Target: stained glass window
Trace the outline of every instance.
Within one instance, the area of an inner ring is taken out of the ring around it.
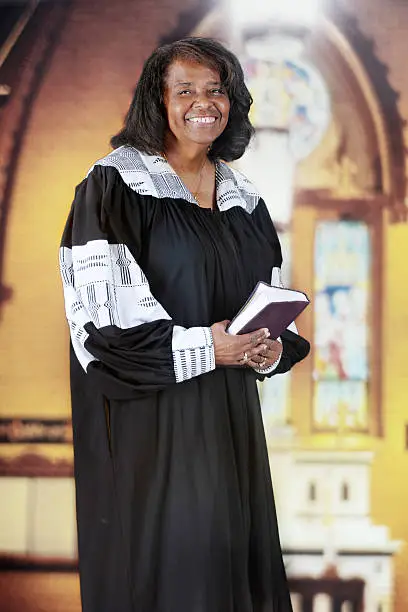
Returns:
[[[246,82],[254,100],[250,113],[251,122],[256,127],[287,131],[289,148],[294,158],[298,160],[306,158],[318,145],[329,124],[331,113],[329,92],[321,75],[315,67],[304,60],[287,58],[283,60],[281,47],[278,56],[273,57],[273,46],[268,46],[264,39],[253,40],[247,43],[247,56],[243,61]]]
[[[350,221],[322,221],[317,224],[315,240],[314,308],[314,378],[315,382],[313,414],[314,426],[322,430],[365,430],[368,425],[368,403],[367,399],[369,378],[368,340],[369,334],[370,258],[371,253],[370,234],[367,226],[364,222]]]

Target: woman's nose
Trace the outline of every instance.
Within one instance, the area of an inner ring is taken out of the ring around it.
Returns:
[[[208,96],[206,92],[202,92],[202,93],[198,92],[196,95],[194,102],[194,106],[201,108],[209,108],[213,106],[213,102]]]

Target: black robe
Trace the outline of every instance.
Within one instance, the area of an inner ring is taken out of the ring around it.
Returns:
[[[60,257],[67,316],[71,333],[71,380],[80,575],[83,612],[290,612],[291,606],[280,546],[268,459],[256,382],[262,375],[244,367],[216,367],[210,324],[232,318],[259,280],[270,281],[273,268],[282,266],[279,240],[264,203],[247,179],[221,162],[216,163],[217,211],[200,208],[163,157],[144,155],[130,147],[121,147],[95,164],[78,188],[63,236]],[[273,374],[286,371],[309,352],[308,342],[288,330],[282,335],[283,355]]]

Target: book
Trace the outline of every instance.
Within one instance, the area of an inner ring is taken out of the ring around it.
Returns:
[[[276,340],[310,303],[308,298],[305,293],[295,290],[270,285],[262,281],[260,281],[238,313],[229,324],[226,330],[229,333],[234,335],[248,333],[263,328],[268,328],[272,338]]]

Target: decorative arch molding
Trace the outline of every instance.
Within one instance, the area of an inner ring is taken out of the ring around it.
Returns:
[[[13,190],[20,154],[36,97],[49,67],[70,9],[70,0],[61,0],[57,2],[38,3],[28,9],[29,14],[3,66],[13,78],[10,96],[0,110],[1,114],[0,147],[1,154],[0,169],[0,305],[12,297],[12,289],[4,285],[3,275],[6,237]],[[0,71],[1,78],[4,72]]]
[[[389,209],[391,221],[396,222],[406,221],[408,210],[406,205],[407,193],[406,160],[406,150],[404,142],[404,130],[406,123],[399,112],[398,101],[400,95],[391,85],[388,78],[388,68],[377,56],[374,41],[365,36],[360,29],[356,18],[348,13],[335,8],[322,19],[321,34],[323,40],[340,54],[355,82],[372,122],[373,130],[373,138],[376,142],[377,150],[377,172],[376,193],[385,197],[379,199]]]

